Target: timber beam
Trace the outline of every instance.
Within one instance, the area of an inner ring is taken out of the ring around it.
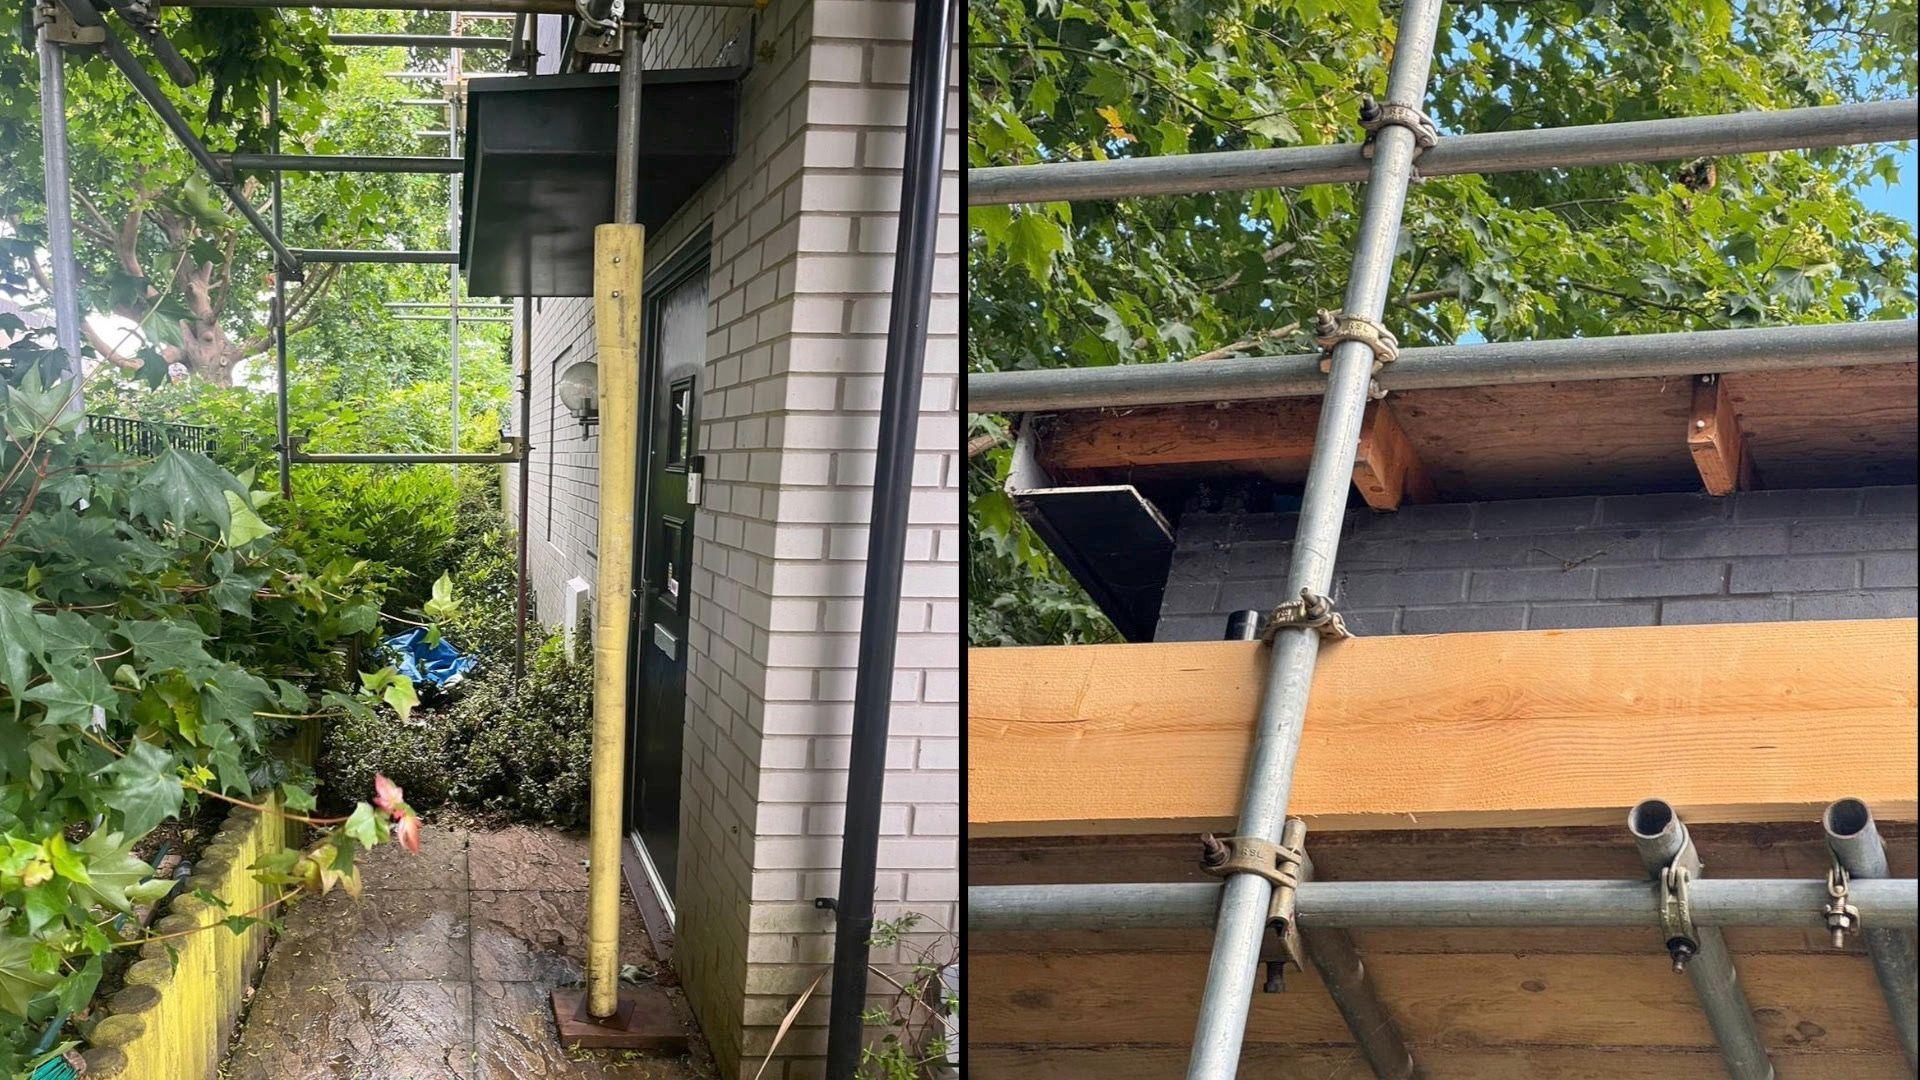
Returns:
[[[1320,412],[1319,400],[1281,399],[1267,401],[1071,412],[1048,417],[1037,428],[1040,460],[1055,478],[1092,481],[1143,470],[1158,478],[1201,476],[1223,468],[1286,483],[1299,482],[1309,465]],[[1392,511],[1404,502],[1422,503],[1435,500],[1434,485],[1388,400],[1369,402],[1360,435],[1352,480],[1364,500],[1374,510]]]
[[[1686,442],[1707,493],[1718,497],[1754,487],[1752,464],[1731,395],[1725,388],[1725,380],[1715,375],[1701,375],[1694,380]]]
[[[1622,807],[1657,789],[1692,822],[1812,821],[1836,797],[1860,797],[1885,821],[1914,821],[1920,756],[1914,723],[1920,670],[1915,619],[1370,637],[1342,641],[1324,650],[1314,677],[1290,811],[1320,830],[1537,827],[1614,824]],[[974,837],[1186,833],[1231,826],[1253,739],[1268,647],[1258,643],[1202,642],[975,649],[969,653],[969,834]]]
[[[1375,511],[1395,511],[1403,502],[1422,503],[1435,501],[1434,486],[1413,445],[1399,423],[1388,400],[1369,402],[1364,418],[1358,445],[1353,480],[1364,501]]]

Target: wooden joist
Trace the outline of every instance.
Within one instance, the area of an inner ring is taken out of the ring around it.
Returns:
[[[1395,511],[1402,502],[1422,503],[1434,501],[1433,485],[1415,449],[1400,426],[1388,401],[1382,400],[1368,403],[1359,439],[1353,476],[1354,484],[1367,504],[1376,511]]]
[[[1281,482],[1294,482],[1304,475],[1311,457],[1321,404],[1314,399],[1281,399],[1210,407],[1183,406],[1066,413],[1050,418],[1040,427],[1041,455],[1050,474],[1060,479],[1121,478],[1137,468],[1156,476],[1197,475],[1212,467],[1226,466]],[[1432,502],[1435,491],[1417,452],[1398,420],[1389,399],[1368,403],[1352,476],[1363,499],[1375,510],[1396,510],[1402,501]]]
[[[1290,806],[1318,829],[1619,825],[1631,804],[1654,795],[1670,800],[1690,822],[1813,821],[1835,797],[1860,796],[1886,821],[1914,819],[1920,751],[1916,746],[1916,620],[1905,619],[1377,637],[1342,641],[1324,649],[1316,672]],[[969,657],[969,825],[971,836],[1173,833],[1232,827],[1269,653],[1258,643],[1208,642],[971,650]]]
[[[1726,391],[1724,381],[1712,374],[1695,378],[1686,443],[1708,494],[1720,496],[1752,487],[1752,465],[1730,393]]]

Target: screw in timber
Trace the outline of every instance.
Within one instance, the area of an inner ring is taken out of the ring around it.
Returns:
[[[1845,930],[1839,927],[1835,927],[1832,931],[1831,936],[1832,944],[1834,948],[1843,948],[1845,944]]]

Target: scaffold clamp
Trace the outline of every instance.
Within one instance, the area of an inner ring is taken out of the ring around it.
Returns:
[[[1288,818],[1283,828],[1282,837],[1276,852],[1276,866],[1279,873],[1269,908],[1268,923],[1273,932],[1270,948],[1262,952],[1266,973],[1262,988],[1267,993],[1285,992],[1284,977],[1288,964],[1297,970],[1304,970],[1302,940],[1297,918],[1297,892],[1305,862],[1304,844],[1306,825],[1300,818]]]
[[[1826,925],[1830,932],[1833,948],[1844,948],[1847,933],[1858,931],[1861,925],[1860,912],[1849,901],[1850,874],[1836,860],[1827,873],[1827,885],[1830,901],[1822,910]]]
[[[1270,615],[1261,634],[1261,640],[1271,645],[1281,628],[1296,627],[1316,630],[1324,639],[1337,640],[1353,637],[1329,598],[1315,593],[1309,588],[1302,588],[1299,598],[1279,604]]]
[[[1684,971],[1687,964],[1699,951],[1698,932],[1694,924],[1689,889],[1691,874],[1686,864],[1691,842],[1690,837],[1686,846],[1671,864],[1662,869],[1659,887],[1661,926],[1666,935],[1666,944],[1676,972]]]
[[[1416,106],[1391,102],[1379,103],[1369,97],[1363,99],[1360,111],[1361,126],[1367,133],[1362,146],[1362,155],[1372,157],[1376,139],[1381,129],[1391,126],[1404,127],[1413,134],[1415,141],[1415,157],[1436,145],[1439,139],[1437,128],[1426,114]]]
[[[1315,340],[1322,350],[1320,369],[1323,373],[1331,373],[1332,360],[1337,346],[1346,341],[1357,341],[1368,346],[1374,355],[1372,373],[1376,374],[1397,358],[1399,349],[1396,336],[1376,320],[1335,310],[1322,309],[1316,313]]]

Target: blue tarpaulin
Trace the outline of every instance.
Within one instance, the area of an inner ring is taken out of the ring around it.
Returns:
[[[397,671],[417,684],[424,683],[436,687],[445,688],[457,683],[477,664],[476,658],[455,650],[443,637],[436,645],[427,645],[427,631],[423,628],[416,628],[384,640],[383,644],[395,656]]]

